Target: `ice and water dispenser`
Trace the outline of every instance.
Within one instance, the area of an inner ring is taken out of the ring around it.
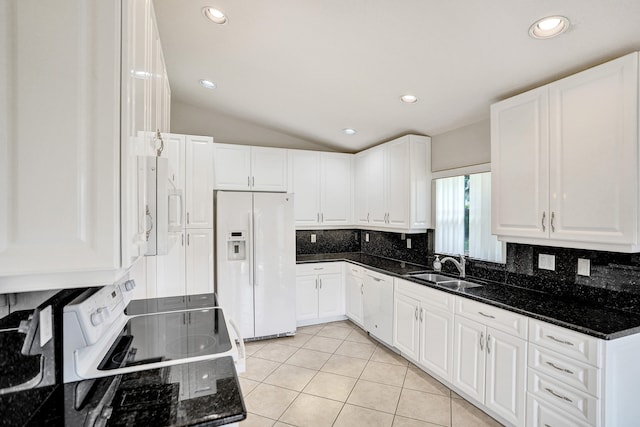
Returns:
[[[232,231],[228,233],[227,242],[227,254],[228,260],[246,260],[246,231]]]

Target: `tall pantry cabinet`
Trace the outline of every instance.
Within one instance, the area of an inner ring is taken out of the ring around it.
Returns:
[[[146,251],[146,231],[150,225],[146,212],[145,155],[153,155],[162,133],[169,130],[168,114],[170,92],[151,0],[95,1],[72,0],[50,4],[34,0],[2,3],[0,17],[0,39],[10,41],[0,44],[1,63],[12,64],[0,73],[0,201],[0,293],[113,283]]]
[[[213,137],[171,134],[168,138],[163,155],[167,157],[171,168],[177,175],[176,182],[183,195],[184,229],[168,254],[155,257],[156,280],[155,291],[149,288],[147,293],[159,297],[199,294],[213,292],[214,287],[213,264],[214,243],[213,224]],[[153,271],[147,277],[153,277]],[[153,270],[153,261],[150,266]]]

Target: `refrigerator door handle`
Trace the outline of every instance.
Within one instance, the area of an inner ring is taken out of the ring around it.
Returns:
[[[253,247],[254,243],[254,237],[253,235],[255,227],[254,220],[254,215],[252,211],[248,211],[248,221],[249,235],[251,240],[248,242],[251,253],[249,255],[250,262],[251,264],[249,269],[250,281],[250,286],[254,286],[255,274],[255,251]]]

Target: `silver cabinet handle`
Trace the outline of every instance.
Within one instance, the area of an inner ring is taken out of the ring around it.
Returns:
[[[188,232],[187,237],[187,246],[191,245],[190,244],[190,235]]]
[[[557,370],[571,374],[574,374],[574,372],[568,369],[560,367],[551,362],[548,361],[545,363]]]
[[[552,211],[550,220],[551,232],[555,232],[554,221],[555,216],[555,212]]]
[[[181,237],[182,237],[181,241],[182,239],[182,246],[184,246],[185,242],[184,235],[183,233]]]
[[[546,335],[546,337],[550,339],[559,343],[567,345],[573,346],[575,345],[571,342],[564,340],[562,340],[550,335]]]
[[[483,343],[484,337],[484,332],[481,332],[480,339],[479,343],[480,343],[481,352],[482,351],[484,351],[484,341]]]
[[[250,181],[250,176],[248,176],[247,179],[247,186],[249,187],[251,186]]]
[[[255,178],[253,175],[252,179],[252,183],[251,186],[254,187],[255,185]]]
[[[315,267],[314,270],[322,270],[325,268],[323,267]]]
[[[319,284],[320,282],[319,288],[322,289],[322,279],[319,279]]]
[[[320,213],[320,222],[323,223],[324,221],[323,217],[323,213]]]
[[[317,213],[317,223],[320,223],[320,215],[321,214]]]
[[[478,311],[479,314],[483,316],[488,318],[495,319],[495,316],[491,315],[484,314],[483,312]]]
[[[547,212],[543,211],[541,223],[543,233],[544,232],[546,231],[545,223],[546,213]]]
[[[491,353],[490,348],[490,341],[491,337],[489,333],[487,336],[487,340],[486,344],[487,348],[487,353],[489,354]]]
[[[422,323],[423,319],[423,314],[424,310],[422,309],[420,309],[420,320]]]
[[[567,397],[562,395],[547,387],[545,390],[554,396],[560,399],[564,400],[568,402],[573,403],[573,400]]]
[[[414,312],[414,316],[417,321],[418,319],[418,312],[419,308],[417,307],[416,307]]]
[[[363,295],[363,285],[362,283],[360,289],[361,287],[361,295]]]
[[[367,214],[367,222],[369,222],[369,218],[370,214],[368,212]]]
[[[318,289],[318,278],[316,278],[315,281],[315,288]]]
[[[368,277],[370,277],[377,282],[380,282],[382,279],[371,276]]]
[[[188,211],[186,215],[187,220],[187,224],[191,223],[190,222],[190,215]]]

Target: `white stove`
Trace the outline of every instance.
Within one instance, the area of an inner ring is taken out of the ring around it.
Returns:
[[[120,284],[107,286],[99,289],[89,289],[64,308],[63,321],[64,383],[157,368],[230,356],[234,358],[238,372],[244,372],[245,360],[244,343],[234,322],[225,318],[222,308],[214,307],[175,310],[149,314],[127,315],[124,310],[131,298],[131,292],[136,285],[132,280]]]

